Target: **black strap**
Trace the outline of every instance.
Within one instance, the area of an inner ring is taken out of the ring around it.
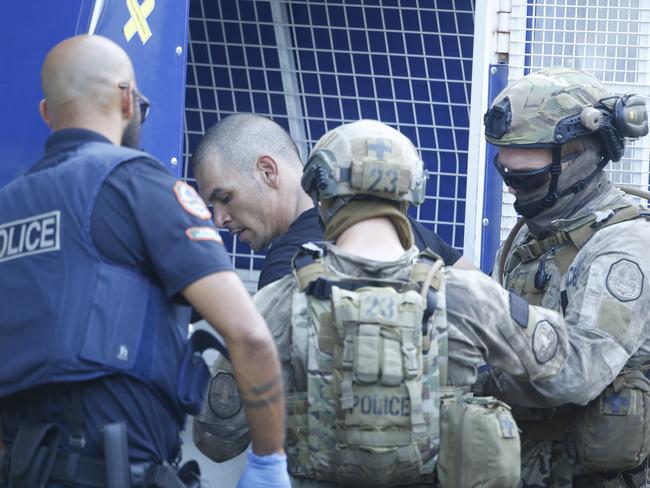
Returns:
[[[186,484],[181,481],[174,469],[166,465],[153,465],[147,470],[145,478],[146,484],[143,486],[162,488],[186,488]]]
[[[192,350],[195,352],[202,353],[208,349],[214,349],[221,353],[226,359],[230,360],[229,353],[225,344],[213,334],[204,330],[199,329],[194,332],[190,338],[192,345]]]
[[[354,291],[364,287],[394,286],[394,283],[384,283],[365,280],[345,281],[333,281],[322,277],[320,277],[309,283],[304,292],[308,295],[320,300],[327,300],[331,298],[331,292],[333,286],[350,291]]]
[[[68,454],[58,453],[56,459],[50,480],[54,481],[68,483],[95,488],[103,488],[107,487],[106,467],[105,463],[100,460],[83,456],[76,453]]]
[[[60,429],[56,424],[49,423],[45,424],[34,424],[21,426],[16,435],[11,453],[11,461],[9,478],[11,488],[22,488],[43,487],[50,478],[61,437]]]
[[[65,413],[66,423],[68,427],[68,441],[70,445],[76,448],[84,448],[86,441],[84,432],[85,428],[85,418],[81,394],[81,388],[73,384],[68,392],[68,408],[66,408]]]
[[[563,315],[567,314],[566,313],[566,309],[568,305],[568,295],[566,290],[562,290],[560,296],[561,306]]]
[[[75,453],[57,453],[51,473],[46,481],[65,483],[92,488],[103,488],[107,487],[106,465],[104,461],[79,455]],[[179,478],[175,469],[167,465],[154,465],[144,466],[132,466],[132,488],[142,488],[146,487],[157,488],[174,488],[199,487],[200,471],[192,470],[192,474],[197,473],[196,483],[186,484]],[[46,456],[51,456],[53,452],[52,448],[44,447],[42,452]],[[26,485],[31,488],[35,485]],[[140,477],[135,473],[141,473]],[[11,484],[11,486],[23,486]]]

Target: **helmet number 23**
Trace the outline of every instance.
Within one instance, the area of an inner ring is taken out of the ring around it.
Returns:
[[[398,172],[394,169],[390,169],[385,172],[380,168],[374,166],[370,171],[370,176],[374,178],[368,188],[368,191],[378,191],[386,193],[395,194],[397,191]],[[383,186],[383,189],[377,188]]]

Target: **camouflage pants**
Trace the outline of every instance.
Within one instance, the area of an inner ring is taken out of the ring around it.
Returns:
[[[634,469],[621,473],[602,473],[573,476],[576,459],[576,454],[571,444],[560,442],[545,442],[522,440],[522,467],[519,488],[637,488],[650,487],[647,477],[649,473],[646,462]]]
[[[314,480],[305,478],[291,476],[291,483],[293,488],[339,488],[340,485],[331,482]],[[431,484],[426,485],[409,485],[409,488],[432,488],[438,485]]]

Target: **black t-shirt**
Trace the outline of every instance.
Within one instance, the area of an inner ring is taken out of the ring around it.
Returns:
[[[231,260],[217,234],[203,232],[198,239],[189,229],[213,228],[212,221],[192,215],[172,188],[179,182],[159,163],[150,158],[144,157],[120,165],[109,175],[97,196],[91,218],[91,233],[94,244],[107,261],[136,270],[163,288],[170,299],[181,300],[179,292],[195,281],[214,272],[233,270]],[[129,456],[131,462],[173,461],[180,446],[179,432],[183,419],[177,419],[164,404],[159,392],[139,381],[123,375],[113,375],[84,383],[81,392],[85,421],[86,444],[80,453],[92,457],[102,457],[102,428],[107,422],[123,421],[127,424]],[[66,422],[66,403],[29,397],[25,400],[5,406],[2,417],[2,429],[4,437],[11,440],[21,423]],[[82,129],[65,129],[54,133],[48,140],[44,158],[31,168],[30,172],[42,170],[65,161],[85,143],[94,141],[111,142],[100,134]],[[212,234],[216,239],[204,239]]]
[[[272,242],[268,250],[258,281],[258,289],[278,280],[291,273],[291,260],[303,243],[323,241],[323,231],[319,218],[318,207],[312,207],[301,214],[290,226],[286,233],[281,235]],[[439,236],[419,222],[409,216],[413,231],[416,245],[420,250],[428,248],[442,257],[446,265],[453,265],[462,256],[459,252],[442,240]]]

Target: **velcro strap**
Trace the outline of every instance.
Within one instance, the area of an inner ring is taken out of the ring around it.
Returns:
[[[353,369],[354,365],[354,358],[355,354],[354,345],[354,338],[350,336],[346,336],[344,341],[343,348],[343,353],[341,361],[341,365],[342,369],[349,370]]]
[[[341,383],[341,394],[340,405],[342,410],[352,410],[354,402],[354,398],[352,388],[353,377],[353,373],[350,369],[343,372],[343,377]]]
[[[392,339],[387,337],[383,337],[383,351],[381,371],[381,384],[388,386],[396,386],[402,383],[403,377],[402,356],[400,344],[399,340]]]
[[[318,343],[320,351],[329,354],[333,354],[338,337],[335,324],[331,313],[325,312],[320,315],[320,325]]]
[[[405,342],[402,346],[402,351],[404,359],[405,376],[408,378],[412,378],[416,376],[419,371],[418,358],[417,350],[415,346],[412,342]]]
[[[371,447],[380,447],[406,445],[410,444],[412,439],[410,431],[366,430],[349,428],[347,429],[337,429],[336,435],[336,439],[338,443],[354,445],[361,445]]]
[[[374,383],[379,379],[380,361],[379,355],[380,349],[380,327],[368,324],[360,324],[358,334],[356,340],[355,361],[354,368],[357,379],[362,382],[369,383]]]
[[[409,395],[410,403],[412,432],[417,435],[425,433],[426,429],[423,412],[422,397],[422,382],[413,380],[405,382]]]

